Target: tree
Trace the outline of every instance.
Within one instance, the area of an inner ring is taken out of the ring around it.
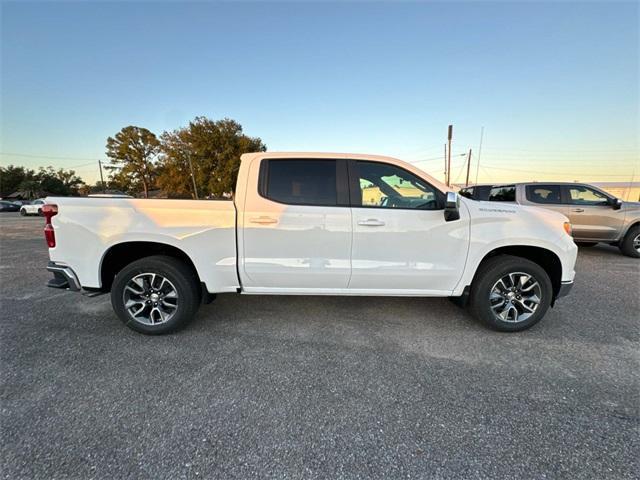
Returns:
[[[40,191],[47,194],[60,195],[64,196],[69,195],[78,194],[78,189],[83,183],[82,179],[76,175],[74,170],[65,170],[61,168],[56,171],[51,165],[45,168],[41,167],[35,177],[40,186]]]
[[[214,121],[205,117],[196,117],[187,127],[164,133],[161,137],[162,141],[158,183],[166,191],[178,196],[194,195],[193,183],[191,177],[191,167],[200,196],[219,196],[233,192],[240,163],[240,157],[243,153],[261,151],[266,151],[266,147],[260,138],[245,135],[240,124],[230,119]]]
[[[30,180],[34,180],[35,176],[35,172],[24,167],[20,166],[9,165],[5,167],[0,166],[0,196],[4,197],[20,190],[20,185],[25,181]]]
[[[55,172],[55,175],[62,183],[69,192],[71,194],[77,194],[81,186],[85,184],[81,177],[77,176],[75,170],[65,170],[61,168]]]
[[[32,199],[40,197],[43,194],[40,182],[38,180],[31,178],[32,179],[26,178],[19,184],[17,190],[24,193],[23,198],[25,197],[29,199]]]
[[[10,165],[6,167],[0,167],[0,194],[5,197],[17,191],[24,192],[28,198],[36,198],[44,194],[65,195],[77,194],[79,187],[83,184],[83,180],[75,174],[74,170],[66,170],[61,168],[56,171],[53,167],[39,168],[38,172],[19,166]]]
[[[193,185],[193,181],[191,177],[191,168],[190,161],[193,155],[193,151],[190,141],[188,129],[184,128],[170,132],[164,132],[161,136],[161,154],[158,169],[158,185],[173,198],[196,198]],[[203,193],[202,188],[198,192]]]
[[[111,159],[111,163],[119,170],[111,176],[114,182],[130,191],[137,190],[142,187],[145,198],[148,198],[148,190],[154,186],[156,174],[153,162],[159,151],[160,143],[155,134],[145,128],[134,126],[126,126],[114,136],[107,139],[106,150],[106,155]]]

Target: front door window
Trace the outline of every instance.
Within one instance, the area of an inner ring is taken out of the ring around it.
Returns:
[[[359,194],[355,201],[356,206],[383,208],[412,209],[434,210],[439,208],[435,190],[421,179],[406,170],[392,165],[376,162],[356,161],[356,166],[359,189]],[[357,205],[358,199],[362,204]]]

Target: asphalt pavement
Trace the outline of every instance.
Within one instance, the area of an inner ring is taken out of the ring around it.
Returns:
[[[43,220],[0,212],[0,391],[1,475],[5,478],[154,478],[328,478],[565,478],[622,479],[640,476],[639,302],[640,262],[620,255],[617,249],[603,245],[579,251],[576,284],[569,297],[561,299],[540,324],[525,332],[509,334],[488,331],[447,299],[346,297],[270,297],[219,295],[214,304],[202,306],[195,321],[185,330],[167,337],[142,336],[124,327],[112,312],[108,296],[92,298],[45,287],[47,254],[42,231]]]

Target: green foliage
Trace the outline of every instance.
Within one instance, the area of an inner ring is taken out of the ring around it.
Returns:
[[[106,168],[114,171],[111,178],[112,182],[122,189],[129,192],[135,192],[142,189],[145,197],[148,197],[148,191],[155,186],[156,175],[155,158],[159,151],[160,143],[155,134],[145,128],[133,126],[126,126],[113,137],[107,138],[106,154],[111,160],[112,166]]]
[[[194,196],[189,163],[191,162],[198,192],[200,198],[212,196],[217,198],[234,190],[242,153],[261,151],[266,151],[266,147],[259,138],[250,137],[244,134],[240,124],[230,119],[214,121],[205,117],[196,117],[187,127],[164,133],[161,137],[161,151],[158,182],[162,189],[176,196]]]
[[[40,196],[49,194],[66,196],[78,194],[78,190],[83,184],[82,179],[75,174],[75,171],[71,170],[58,169],[57,171],[52,167],[40,168],[38,172],[24,167],[10,165],[6,167],[0,167],[0,192],[3,197],[19,191],[29,198],[36,198]]]
[[[26,180],[33,179],[35,176],[35,172],[24,167],[20,166],[9,165],[5,167],[0,166],[0,196],[4,197],[18,191],[20,184]]]

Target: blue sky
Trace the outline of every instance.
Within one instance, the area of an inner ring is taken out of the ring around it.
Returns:
[[[640,177],[638,146],[639,70],[638,3],[592,2],[495,2],[341,3],[31,2],[2,2],[1,100],[0,164],[73,166],[86,180],[96,180],[97,166],[85,164],[104,156],[105,139],[127,124],[143,126],[157,133],[185,125],[197,115],[238,120],[249,135],[260,136],[271,150],[351,151],[393,155],[416,163],[430,173],[441,177],[443,148],[448,123],[454,124],[454,152],[457,156],[472,147],[477,154],[481,126],[485,128],[479,181],[497,181],[537,179],[622,181]],[[453,175],[461,180],[462,157],[455,157]]]

